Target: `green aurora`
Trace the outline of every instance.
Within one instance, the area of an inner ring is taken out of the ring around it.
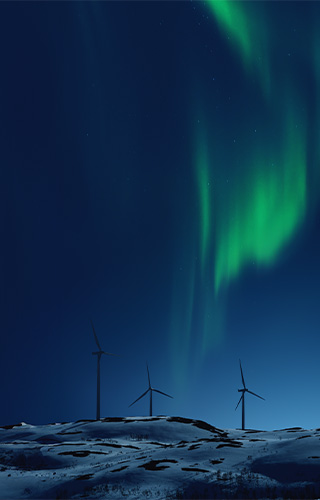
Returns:
[[[303,97],[293,85],[294,79],[290,79],[290,87],[283,88],[282,74],[273,72],[271,82],[269,78],[272,62],[272,28],[267,19],[262,26],[263,5],[254,6],[250,3],[219,1],[212,1],[207,4],[223,34],[241,59],[244,69],[255,71],[262,89],[266,89],[265,82],[268,81],[269,94],[261,93],[264,104],[272,109],[275,123],[278,123],[278,137],[273,138],[270,145],[270,134],[267,126],[264,132],[266,139],[258,144],[253,144],[250,150],[242,152],[240,171],[235,169],[233,183],[215,203],[215,223],[210,225],[210,234],[201,240],[202,246],[212,238],[214,242],[214,271],[215,293],[218,294],[223,284],[226,286],[240,275],[242,271],[252,261],[258,266],[265,266],[273,264],[285,246],[293,238],[304,219],[307,207],[307,145],[306,118],[302,112]],[[213,205],[202,186],[198,193],[201,201],[200,223],[205,228],[211,218],[208,207]],[[197,167],[198,175],[201,175],[203,162],[200,156]],[[212,157],[210,164],[214,179],[216,160]],[[291,100],[284,95],[295,96]]]
[[[224,337],[228,290],[245,272],[273,266],[295,238],[310,212],[310,201],[318,198],[319,175],[313,166],[316,162],[310,160],[310,150],[315,148],[315,139],[310,132],[308,121],[310,111],[303,88],[296,73],[300,70],[287,58],[280,56],[274,38],[274,30],[280,29],[272,22],[272,15],[261,2],[234,2],[220,0],[207,2],[204,8],[211,13],[212,28],[218,28],[222,38],[229,47],[230,55],[239,66],[243,74],[247,95],[254,92],[259,102],[259,112],[255,114],[259,122],[259,134],[251,135],[252,119],[246,120],[246,103],[240,102],[242,120],[236,115],[235,122],[241,145],[233,151],[226,150],[226,139],[229,133],[206,108],[204,98],[200,109],[193,116],[194,155],[195,183],[197,194],[197,222],[193,224],[190,217],[190,234],[197,235],[198,247],[185,239],[185,257],[189,262],[179,289],[175,287],[175,305],[179,304],[174,313],[173,338],[184,360],[180,367],[190,365],[191,357],[196,360],[194,364],[200,366],[203,358],[214,348],[218,348]],[[311,72],[317,70],[319,79],[319,63],[313,68],[314,61],[310,61]],[[177,317],[184,317],[183,325],[178,322]],[[241,101],[242,93],[236,98]]]
[[[270,60],[268,56],[268,51],[270,47],[270,40],[268,30],[268,26],[265,19],[266,15],[263,3],[256,5],[252,2],[244,2],[224,0],[209,0],[207,4],[222,32],[227,36],[232,48],[240,58],[247,75],[254,72],[258,77],[261,86],[265,93],[270,93]]]
[[[209,162],[207,146],[207,141],[202,138],[199,138],[196,157],[197,167],[196,171],[200,202],[200,238],[201,270],[202,276],[206,269],[206,265],[209,251],[211,226],[213,226],[213,211],[211,201],[210,179]]]
[[[235,189],[230,192],[228,197],[223,199],[223,205],[217,209],[217,224],[213,228],[215,243],[215,292],[218,293],[223,283],[227,284],[237,277],[248,263],[253,262],[257,265],[270,265],[274,263],[283,248],[291,239],[304,218],[306,210],[307,187],[306,156],[306,145],[305,132],[296,126],[289,113],[282,140],[282,144],[275,156],[276,160],[269,158],[261,149],[253,154],[252,158],[247,158],[246,163],[249,167],[247,177],[235,183]]]

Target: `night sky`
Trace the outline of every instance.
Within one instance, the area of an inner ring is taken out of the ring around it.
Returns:
[[[1,304],[1,425],[23,421],[33,424],[95,418],[96,392],[96,346],[89,320],[93,321],[102,349],[120,356],[101,358],[101,416],[148,415],[148,399],[127,408],[148,386],[146,364],[148,360],[152,385],[175,399],[154,395],[154,413],[202,419],[221,428],[235,428],[241,425],[241,409],[235,410],[241,386],[239,357],[248,388],[265,398],[265,402],[248,394],[246,406],[248,428],[275,429],[293,426],[320,427],[320,162],[320,2],[227,2],[223,0],[208,2],[1,2],[0,9]]]

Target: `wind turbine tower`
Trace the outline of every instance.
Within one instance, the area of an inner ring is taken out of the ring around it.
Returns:
[[[92,320],[90,320],[96,344],[97,344],[99,351],[93,352],[92,353],[93,355],[97,355],[97,400],[96,415],[96,419],[100,421],[100,362],[102,354],[110,355],[114,356],[115,355],[104,351],[103,351],[99,343],[94,327]]]
[[[148,389],[139,397],[132,403],[128,406],[130,407],[136,403],[136,402],[142,398],[149,392],[150,392],[150,400],[149,413],[151,417],[152,415],[152,392],[156,392],[161,394],[167,397],[171,398],[173,397],[157,389],[151,387],[150,376],[148,367],[148,363],[147,366],[148,382],[149,386]]]
[[[241,401],[242,401],[242,430],[245,430],[245,393],[247,392],[263,400],[265,400],[264,398],[247,389],[244,378],[241,364],[241,360],[239,360],[240,364],[240,368],[242,381],[243,387],[242,389],[238,389],[238,392],[242,392],[242,394],[238,403],[235,409],[235,411],[238,407]]]

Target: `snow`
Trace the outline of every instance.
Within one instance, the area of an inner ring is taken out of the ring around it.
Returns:
[[[107,418],[98,421],[83,421],[35,426],[24,423],[0,428],[0,499],[65,499],[88,498],[129,499],[152,498],[162,499],[177,498],[296,498],[318,498],[320,494],[320,429],[308,430],[297,428],[270,431],[219,429],[205,422],[178,417],[151,417]]]

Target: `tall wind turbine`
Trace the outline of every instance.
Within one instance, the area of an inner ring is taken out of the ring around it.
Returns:
[[[240,364],[240,368],[242,381],[243,387],[242,389],[238,389],[238,392],[242,392],[242,394],[238,403],[235,409],[235,411],[238,407],[241,401],[242,401],[242,430],[246,429],[245,428],[245,393],[247,392],[263,400],[265,400],[264,398],[247,389],[244,378],[241,364],[241,360],[239,360]]]
[[[147,365],[148,381],[149,385],[148,389],[138,398],[132,403],[128,406],[130,407],[136,403],[136,402],[142,398],[149,392],[150,392],[150,416],[152,416],[152,392],[156,392],[161,394],[170,398],[172,398],[173,397],[157,389],[153,388],[152,388],[150,380],[149,370],[148,367],[148,363]]]
[[[93,332],[96,343],[98,347],[99,351],[95,352],[92,352],[93,355],[97,355],[97,400],[96,415],[96,419],[100,421],[100,362],[102,354],[110,355],[114,356],[115,355],[104,351],[103,351],[99,343],[94,327],[92,320],[90,320],[91,322]]]

